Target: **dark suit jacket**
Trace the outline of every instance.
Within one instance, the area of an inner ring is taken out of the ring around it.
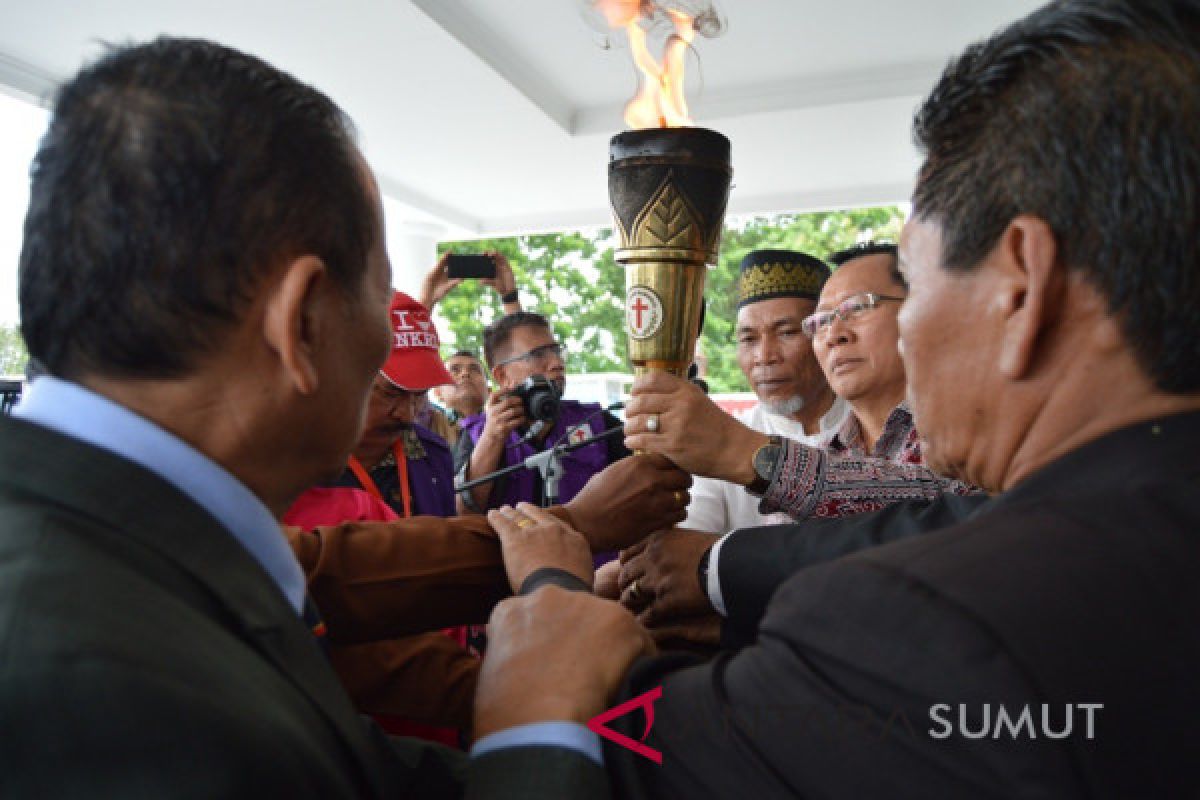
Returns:
[[[462,757],[437,746],[385,738],[356,715],[311,635],[271,579],[214,518],[157,476],[116,456],[18,420],[0,419],[0,710],[5,733],[0,755],[0,797],[457,797],[467,767]],[[546,760],[538,748],[522,748],[479,759],[470,766],[473,797],[559,797],[578,787],[583,796],[600,796],[606,791],[602,771],[580,754],[568,753]]]
[[[842,517],[811,519],[796,523],[744,529],[722,543],[718,563],[721,593],[727,613],[722,626],[722,645],[741,646],[752,643],[759,624],[771,598],[782,583],[798,570],[862,550],[947,527],[968,517],[987,502],[988,496],[981,494],[964,495],[945,493],[935,500],[903,501],[874,512]]]
[[[676,657],[640,662],[622,693],[628,698],[662,685],[648,745],[665,753],[662,766],[605,743],[616,792],[621,797],[985,798],[1194,797],[1200,782],[1200,680],[1195,676],[1200,659],[1200,459],[1200,412],[1133,426],[1097,440],[1054,462],[955,526],[804,569],[787,580],[770,602],[754,645],[694,667]],[[1028,706],[1037,738],[996,725],[999,704],[1014,724]],[[1041,704],[1048,704],[1050,732],[1062,732],[1067,704],[1072,704],[1072,733],[1062,740],[1044,736]],[[935,738],[946,730],[930,712],[935,704],[949,704],[950,737]],[[622,720],[621,728],[637,738],[644,723],[636,714]],[[1093,738],[1087,737],[1085,704],[1095,704]],[[987,739],[970,739],[963,732],[989,731]],[[961,703],[967,711],[965,730],[958,718]]]

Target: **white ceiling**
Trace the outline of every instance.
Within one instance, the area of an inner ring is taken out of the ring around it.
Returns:
[[[41,98],[107,42],[139,40],[163,33],[208,37],[255,53],[329,93],[355,120],[365,152],[383,188],[407,221],[440,224],[449,238],[607,224],[606,171],[608,137],[624,128],[620,109],[637,87],[627,48],[616,35],[606,50],[603,35],[586,22],[583,0],[239,0],[171,1],[0,0],[0,84],[19,94]],[[718,39],[697,38],[689,68],[688,95],[696,124],[723,132],[733,141],[734,185],[729,206],[732,213],[785,211],[897,202],[907,199],[917,160],[910,141],[911,113],[950,55],[1040,4],[1031,0],[839,0],[721,0],[727,30]]]

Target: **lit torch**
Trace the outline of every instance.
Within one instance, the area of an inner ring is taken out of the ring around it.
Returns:
[[[626,106],[625,121],[634,129],[614,136],[610,142],[609,195],[620,246],[614,257],[625,267],[627,279],[626,317],[630,356],[635,374],[661,369],[683,376],[691,363],[701,321],[706,265],[716,263],[732,172],[729,139],[714,131],[692,127],[684,96],[684,61],[701,17],[645,0],[598,0],[593,7],[602,13],[609,26],[626,30],[642,80],[638,95]],[[658,15],[666,16],[675,31],[667,38],[661,64],[649,53],[643,24]],[[710,23],[717,19],[710,8],[702,13]]]

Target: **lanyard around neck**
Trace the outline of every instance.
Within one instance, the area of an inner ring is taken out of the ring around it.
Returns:
[[[412,517],[412,501],[408,478],[408,462],[400,439],[392,444],[392,450],[396,464],[397,474],[402,503],[403,517]],[[363,489],[375,498],[386,505],[390,505],[383,496],[368,472],[354,455],[350,455],[348,465]]]

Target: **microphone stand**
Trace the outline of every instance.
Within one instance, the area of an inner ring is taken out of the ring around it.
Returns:
[[[461,484],[455,491],[461,492],[523,469],[538,470],[543,482],[542,507],[548,507],[557,503],[559,483],[563,472],[561,457],[565,454],[611,437],[619,433],[623,433],[623,425],[619,425],[575,443],[562,442],[547,450],[528,457],[521,463],[500,469],[476,479]]]

